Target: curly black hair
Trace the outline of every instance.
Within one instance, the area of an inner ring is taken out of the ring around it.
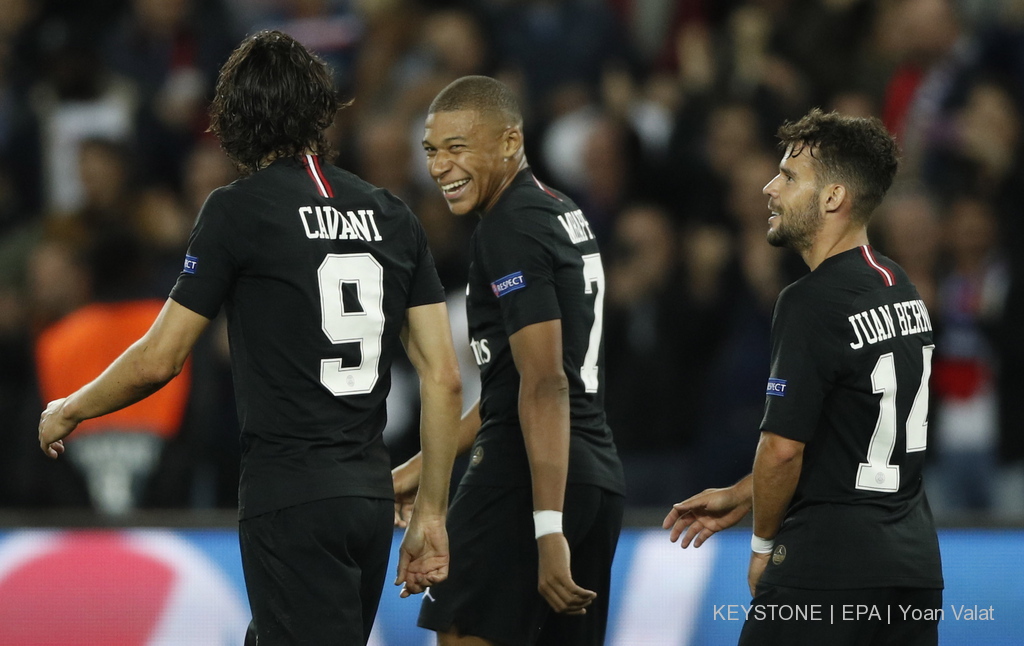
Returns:
[[[790,156],[797,156],[805,150],[818,162],[819,180],[822,185],[829,183],[842,183],[853,195],[853,216],[865,223],[891,186],[898,168],[898,150],[895,140],[879,119],[844,116],[834,112],[826,113],[816,107],[796,122],[787,122],[777,130],[782,150],[794,146]]]
[[[214,99],[210,107],[210,131],[218,137],[222,147],[243,174],[252,174],[268,161],[280,157],[297,157],[308,151],[328,157],[334,153],[323,132],[332,124],[340,105],[328,65],[288,35],[276,30],[264,30],[248,37],[235,49],[220,71]]]

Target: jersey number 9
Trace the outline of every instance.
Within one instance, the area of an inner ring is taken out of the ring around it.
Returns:
[[[357,344],[359,359],[353,363],[342,358],[322,359],[320,367],[320,382],[335,396],[369,394],[377,383],[385,320],[383,308],[383,268],[370,253],[352,254],[328,254],[318,269],[318,277],[321,307],[321,329],[333,345]]]

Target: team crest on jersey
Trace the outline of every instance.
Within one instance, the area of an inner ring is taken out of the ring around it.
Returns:
[[[772,562],[776,565],[780,565],[785,559],[787,555],[786,547],[783,545],[779,545],[775,547],[772,557]]]
[[[782,379],[773,378],[769,378],[767,386],[766,395],[771,396],[784,397],[787,386],[787,381]]]
[[[183,272],[190,274],[195,274],[197,267],[197,257],[186,255],[184,261]]]
[[[490,285],[495,296],[499,298],[509,293],[526,287],[526,283],[522,271],[518,271],[499,279]]]

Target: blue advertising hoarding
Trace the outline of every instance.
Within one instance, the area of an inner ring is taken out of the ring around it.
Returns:
[[[249,617],[235,531],[224,529],[194,530],[135,529],[131,530],[20,530],[0,532],[0,644],[59,644],[63,646],[121,644],[156,645],[207,644],[211,646],[240,646]],[[614,568],[608,643],[618,645],[735,645],[750,603],[745,583],[750,536],[739,530],[724,532],[698,549],[682,550],[667,540],[667,531],[631,528],[623,533]],[[1024,530],[941,530],[940,535],[946,584],[940,623],[940,644],[1017,645],[1024,634],[1024,615],[1016,607],[1024,597]],[[399,599],[398,589],[387,583],[371,641],[372,646],[420,646],[434,643],[433,634],[414,626],[420,599]],[[847,617],[831,617],[832,621],[855,620],[868,609],[849,608]],[[391,560],[394,565],[400,537],[396,532]]]

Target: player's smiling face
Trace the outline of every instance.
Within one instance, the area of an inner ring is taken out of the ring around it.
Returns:
[[[763,188],[763,193],[769,197],[768,207],[770,212],[767,241],[774,246],[791,248],[799,253],[811,247],[814,237],[824,224],[824,216],[820,209],[819,199],[821,188],[818,184],[816,163],[811,154],[811,149],[805,146],[795,147],[790,145],[779,166],[779,173]]]
[[[490,208],[508,181],[512,161],[505,161],[502,144],[506,130],[474,109],[433,113],[427,116],[423,142],[429,172],[439,187],[451,211],[457,215]]]

